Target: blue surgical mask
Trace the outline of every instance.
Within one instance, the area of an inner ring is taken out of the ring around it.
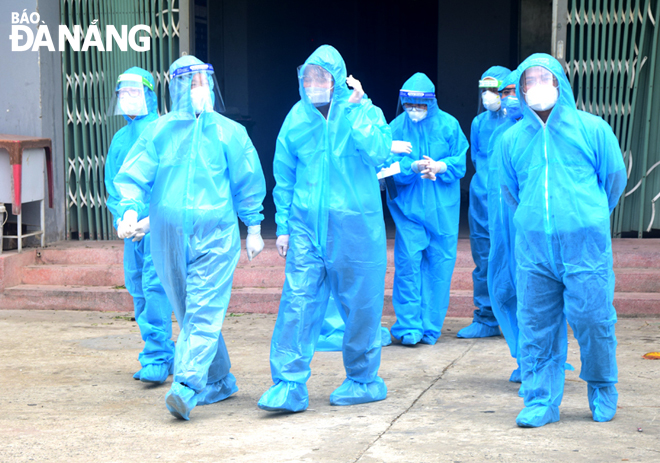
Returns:
[[[522,115],[522,110],[520,106],[520,103],[518,98],[514,96],[507,96],[502,101],[502,107],[505,111],[506,117],[514,119],[519,119]]]

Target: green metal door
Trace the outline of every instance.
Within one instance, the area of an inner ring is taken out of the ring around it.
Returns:
[[[565,0],[567,13],[564,31],[562,18],[555,18],[556,32],[553,50],[558,58],[563,58],[564,34],[566,46],[566,71],[575,94],[578,108],[600,116],[610,124],[619,140],[628,175],[626,190],[612,216],[612,231],[614,237],[629,236],[631,232],[642,238],[644,232],[660,231],[660,130],[660,92],[653,89],[660,86],[659,32],[660,2],[655,0]]]
[[[186,25],[188,15],[183,11],[179,16],[179,4],[187,8],[188,2],[176,0],[60,0],[61,24],[67,26],[72,33],[77,25],[81,26],[83,39],[92,23],[98,26],[103,44],[106,44],[106,30],[108,25],[114,25],[118,32],[124,24],[129,31],[133,26],[143,24],[151,27],[151,50],[142,52],[134,51],[130,46],[123,52],[115,43],[112,51],[101,51],[99,47],[91,47],[86,51],[75,51],[68,45],[62,55],[63,72],[64,142],[66,165],[66,226],[68,239],[113,239],[115,235],[111,215],[106,206],[104,179],[105,156],[113,136],[125,123],[123,118],[105,116],[118,76],[131,66],[139,66],[151,72],[156,82],[155,90],[159,99],[159,114],[166,113],[169,103],[167,68],[179,56],[181,39],[180,24]]]

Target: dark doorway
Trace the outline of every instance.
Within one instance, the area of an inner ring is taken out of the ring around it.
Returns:
[[[494,2],[450,2],[434,0],[413,0],[397,2],[363,1],[344,7],[323,2],[244,0],[196,0],[208,9],[208,59],[215,67],[228,111],[227,115],[245,124],[261,159],[269,192],[265,202],[263,233],[265,237],[275,237],[274,206],[270,192],[275,185],[272,169],[275,141],[286,114],[299,99],[296,69],[321,44],[331,44],[343,55],[349,73],[361,81],[367,94],[383,111],[388,122],[395,117],[399,88],[414,72],[425,72],[435,84],[439,107],[458,119],[467,137],[477,106],[477,82],[482,72],[492,65],[516,66],[518,54],[518,0],[498,0]],[[461,183],[464,194],[462,209],[467,209],[467,190],[473,169],[468,159],[468,173]],[[393,235],[394,226],[386,206],[384,208],[389,237]]]

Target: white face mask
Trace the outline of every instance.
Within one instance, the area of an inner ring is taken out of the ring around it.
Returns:
[[[408,115],[413,122],[416,123],[426,118],[427,114],[427,110],[425,109],[420,109],[416,108],[412,107],[414,108],[406,108],[405,110],[408,114]]]
[[[489,91],[482,92],[482,103],[485,109],[491,111],[498,111],[501,106],[501,100],[500,95]]]
[[[530,108],[536,111],[545,111],[554,107],[558,98],[558,89],[552,85],[536,85],[528,90],[525,96],[526,101]]]
[[[120,108],[122,113],[127,116],[133,116],[133,117],[146,114],[146,110],[144,100],[144,98],[125,96],[127,97],[122,97],[119,101]]]
[[[315,106],[320,106],[325,105],[330,103],[332,95],[333,88],[331,87],[327,88],[323,87],[305,87],[305,92],[311,103]]]
[[[211,106],[210,93],[208,87],[202,86],[191,89],[190,93],[192,106],[195,114],[199,114],[205,110],[210,110]]]

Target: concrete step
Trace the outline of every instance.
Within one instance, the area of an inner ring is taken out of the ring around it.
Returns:
[[[32,285],[24,284],[4,289],[4,293],[0,295],[0,307],[7,309],[87,310],[100,311],[133,311],[133,303],[132,298],[126,289],[116,289],[111,287],[91,286],[45,285]]]
[[[102,265],[80,264],[57,264],[55,265],[31,265],[24,268],[23,271],[22,283],[29,285],[53,285],[58,286],[71,285],[90,286],[94,287],[99,286],[124,286],[124,274],[123,265],[119,264],[106,264]]]
[[[660,268],[615,268],[616,283],[615,287],[615,291],[625,293],[629,292],[634,293],[660,293]]]
[[[656,317],[660,316],[660,293],[645,293],[623,292],[615,292],[614,297],[614,305],[619,316],[632,317]]]
[[[613,265],[615,269],[620,268],[655,268],[660,269],[660,239],[612,239],[613,259]]]
[[[37,263],[57,265],[122,264],[123,260],[123,241],[115,240],[114,241],[96,242],[91,241],[81,242],[70,241],[59,243],[51,247],[42,248],[37,251]],[[242,240],[241,254],[238,265],[239,268],[264,267],[284,267],[285,259],[281,258],[277,252],[275,240],[264,240],[265,244],[264,250],[255,258],[253,262],[249,262],[245,251],[245,244]],[[463,268],[474,268],[469,244],[469,240],[459,240],[456,266]],[[389,266],[394,266],[394,240],[388,240],[387,258]]]
[[[68,242],[51,247],[42,248],[37,250],[37,263],[51,265],[89,265],[93,264],[100,265],[105,264],[114,265],[123,263],[123,251],[124,245],[123,241],[107,241],[105,242],[88,242],[80,243],[76,246],[69,244],[74,242]]]
[[[281,289],[284,283],[285,277],[285,270],[283,266],[259,267],[238,267],[234,273],[233,286],[235,288],[253,287],[264,288],[274,288]],[[451,289],[456,290],[472,290],[473,286],[472,281],[472,274],[473,268],[454,268]],[[388,267],[386,273],[385,284],[385,288],[391,289],[393,286],[395,267]]]
[[[132,298],[127,290],[108,287],[94,286],[32,285],[24,284],[8,288],[0,296],[0,308],[5,309],[89,310],[98,311],[118,311],[133,312]],[[277,313],[281,294],[281,288],[244,288],[233,288],[228,312],[245,313]],[[660,293],[615,292],[614,304],[619,316],[630,317],[656,317],[660,312]],[[462,317],[471,317],[474,309],[471,290],[451,290],[450,295],[450,303],[447,316]],[[385,293],[384,307],[383,311],[384,315],[394,315],[392,303],[392,291],[388,289]]]

